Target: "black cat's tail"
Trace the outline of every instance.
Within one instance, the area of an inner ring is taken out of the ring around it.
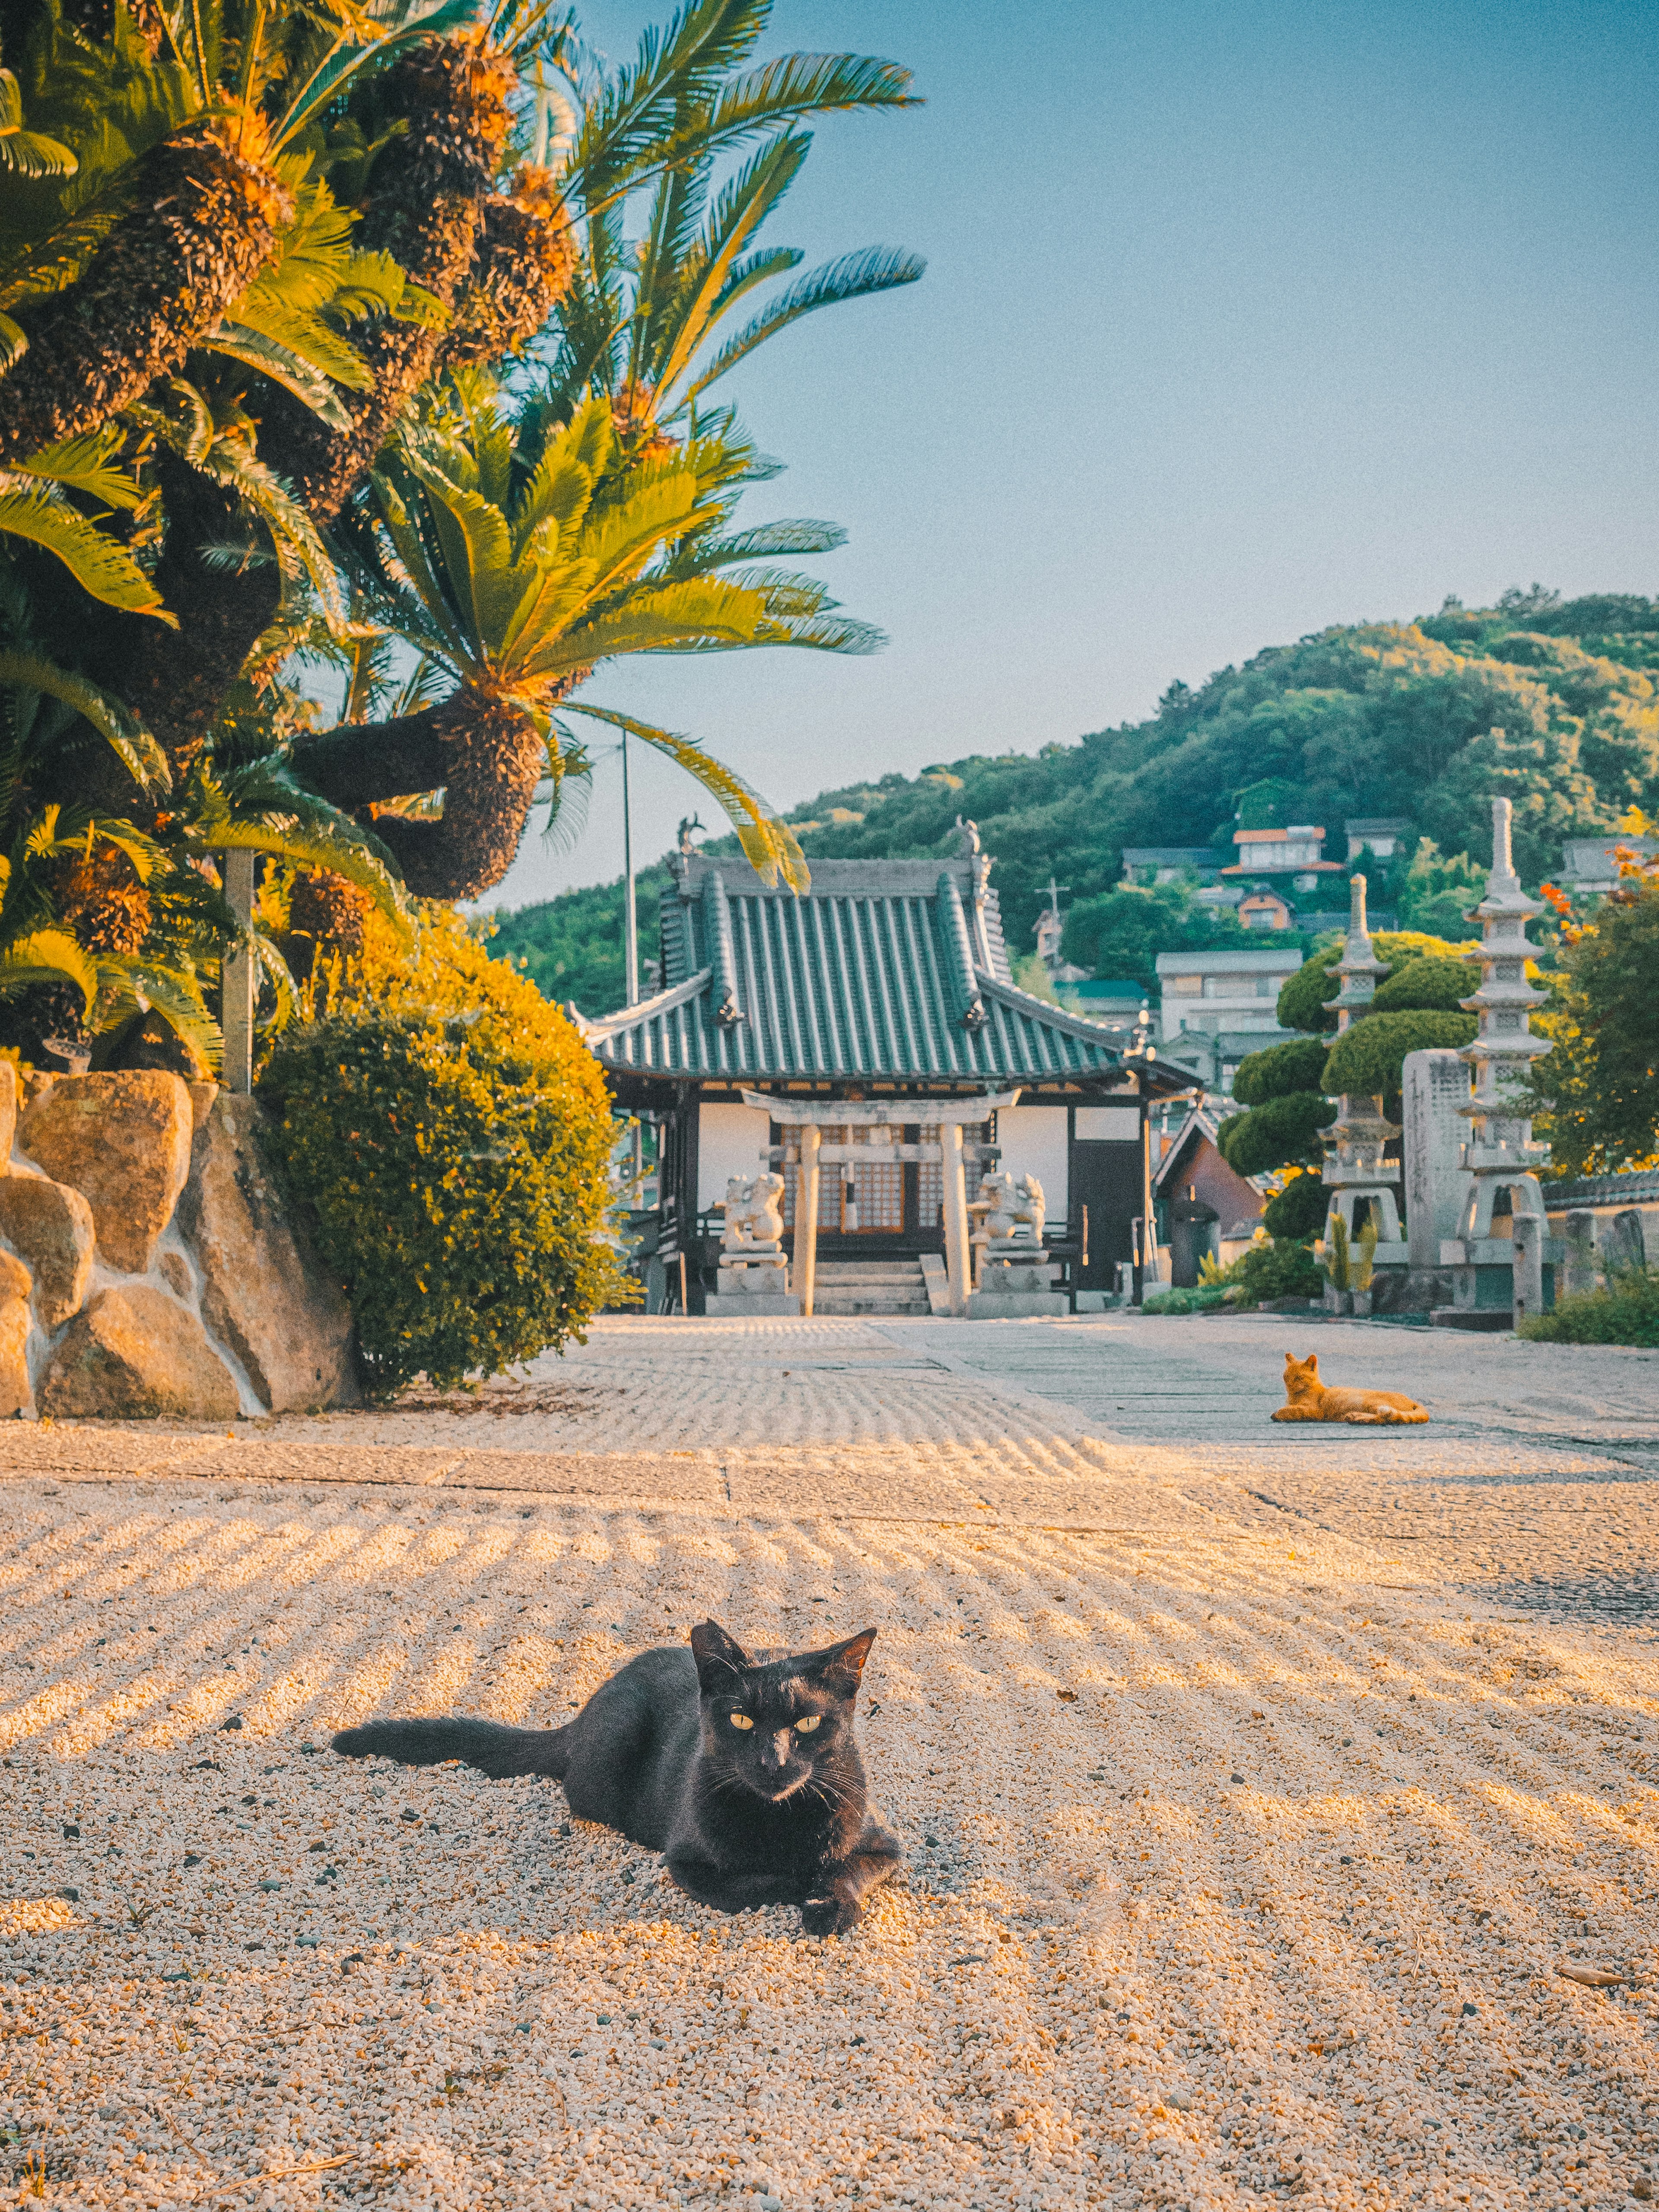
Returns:
[[[335,1734],[331,1748],[349,1757],[381,1756],[412,1766],[427,1766],[453,1759],[461,1760],[495,1779],[531,1774],[562,1779],[568,1761],[568,1728],[541,1730],[517,1729],[466,1716],[380,1720]]]

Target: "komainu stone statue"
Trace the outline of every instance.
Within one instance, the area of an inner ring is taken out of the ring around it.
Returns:
[[[783,1230],[784,1180],[778,1173],[769,1172],[750,1177],[737,1176],[727,1179],[722,1246],[728,1252],[781,1249]]]
[[[969,1209],[979,1217],[980,1239],[994,1246],[1001,1244],[1042,1245],[1046,1220],[1046,1207],[1042,1185],[1034,1176],[1025,1175],[1017,1182],[1010,1171],[984,1175],[977,1197]]]

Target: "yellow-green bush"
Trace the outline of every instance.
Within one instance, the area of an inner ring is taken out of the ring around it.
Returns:
[[[351,1301],[367,1384],[384,1395],[422,1372],[444,1389],[474,1373],[490,1374],[580,1334],[596,1309],[628,1296],[626,1279],[605,1237],[611,1119],[603,1074],[569,1022],[506,964],[491,959],[452,911],[433,908],[410,943],[374,918],[361,957],[332,978],[328,1012],[277,1041],[260,1090],[273,1111],[273,1149],[289,1187],[310,1213],[319,1250]]]

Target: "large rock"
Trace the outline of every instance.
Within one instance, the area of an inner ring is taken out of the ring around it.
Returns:
[[[220,1420],[235,1419],[240,1411],[237,1389],[228,1370],[211,1348],[197,1319],[168,1294],[147,1285],[135,1285],[104,1290],[73,1320],[51,1359],[40,1395],[40,1412],[54,1418],[96,1417],[119,1419],[161,1417]]]
[[[80,1192],[44,1177],[10,1173],[0,1180],[0,1231],[33,1271],[35,1310],[43,1327],[53,1331],[82,1306],[90,1285],[96,1244],[92,1209]]]
[[[20,1088],[15,1064],[9,1060],[0,1060],[0,1177],[7,1174],[15,1138],[20,1097]]]
[[[10,1254],[0,1253],[0,1417],[10,1417],[19,1413],[33,1413],[34,1408],[27,1356],[30,1324],[28,1299],[32,1285],[28,1267]]]
[[[260,1150],[262,1110],[252,1098],[222,1092],[196,1135],[191,1176],[179,1206],[179,1221],[203,1274],[202,1311],[207,1328],[240,1359],[258,1395],[273,1413],[357,1402],[349,1310],[338,1288],[325,1277],[306,1238],[291,1218]]]
[[[178,1075],[159,1070],[134,1070],[59,1079],[29,1100],[17,1132],[23,1150],[52,1177],[82,1192],[90,1202],[100,1253],[112,1267],[136,1273],[147,1273],[189,1172],[193,1116],[189,1091]]]

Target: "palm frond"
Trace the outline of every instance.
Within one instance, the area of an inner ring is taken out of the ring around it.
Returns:
[[[684,398],[692,401],[763,343],[802,318],[823,307],[915,283],[926,272],[925,258],[897,249],[873,247],[845,257],[813,270],[769,301],[764,309],[721,347],[708,365],[686,389]]]
[[[167,610],[154,582],[125,547],[68,504],[46,483],[23,481],[21,475],[0,471],[0,531],[37,544],[63,563],[80,586],[96,600],[125,611],[149,615],[176,629],[177,618]]]
[[[99,979],[94,964],[69,931],[48,927],[17,935],[0,946],[0,994],[7,994],[31,985],[70,983],[82,992],[84,1011],[90,1012],[97,994]]]
[[[0,684],[55,698],[86,720],[108,743],[142,789],[153,794],[170,790],[172,779],[167,757],[140,717],[130,708],[83,678],[64,670],[40,654],[18,650],[0,650]]]
[[[714,796],[733,824],[746,858],[769,886],[781,874],[788,888],[800,895],[810,890],[810,871],[794,832],[744,779],[705,752],[696,740],[647,724],[618,711],[574,702],[567,711],[592,717],[623,730],[672,758]]]

